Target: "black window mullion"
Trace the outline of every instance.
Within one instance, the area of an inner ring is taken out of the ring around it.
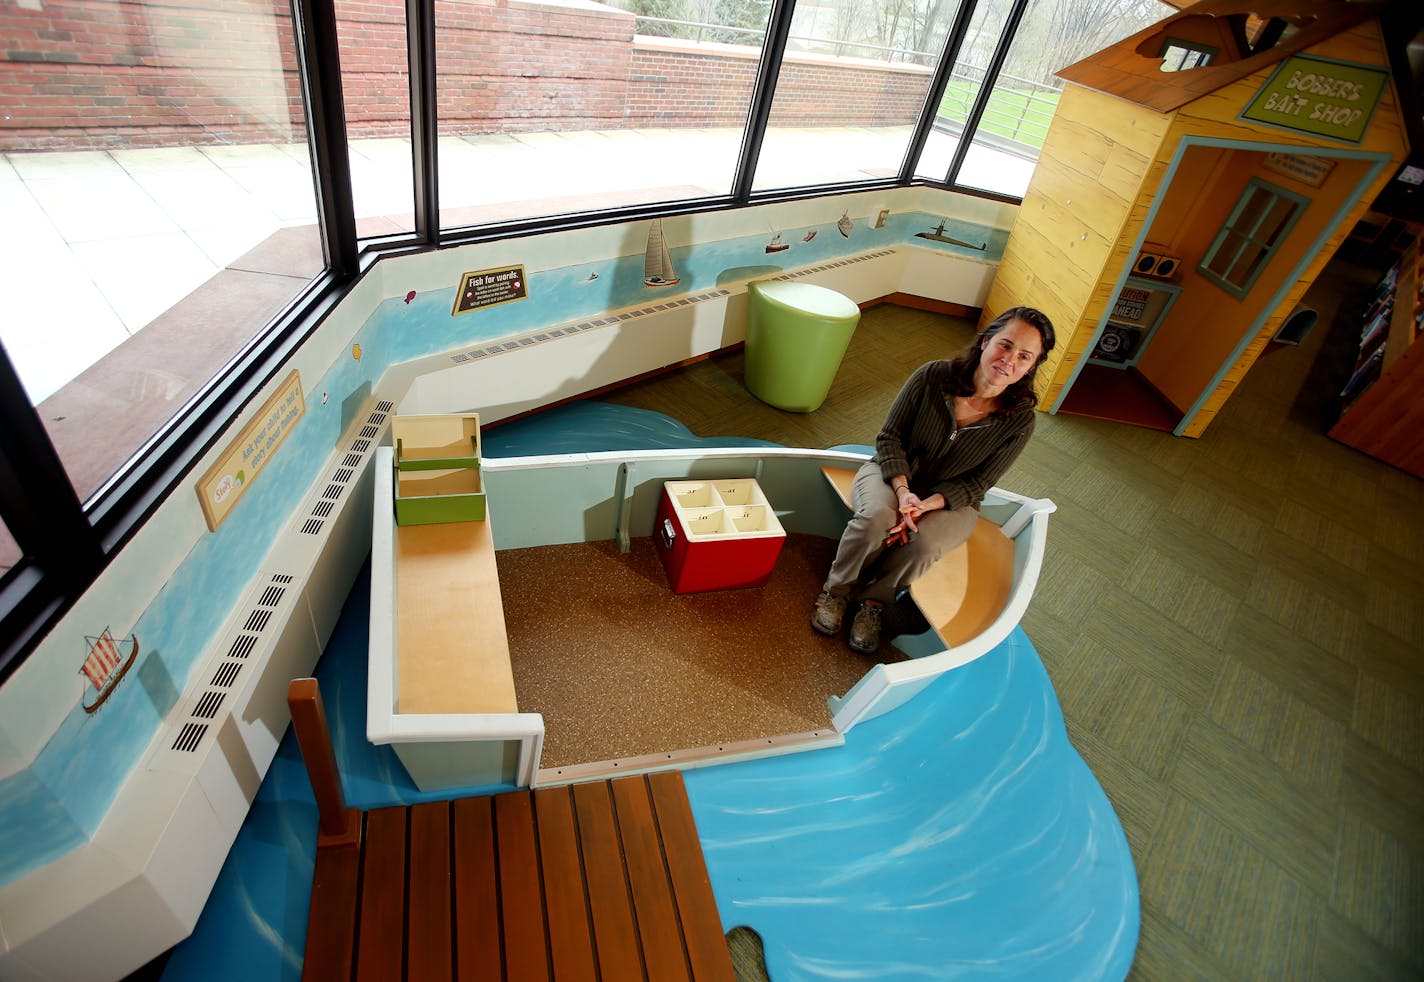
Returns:
[[[5,423],[0,429],[0,514],[24,555],[32,557],[46,567],[88,579],[97,570],[101,556],[97,535],[89,524],[75,490],[7,354],[0,345],[0,417]]]
[[[436,246],[440,240],[440,225],[438,201],[438,129],[435,25],[434,0],[407,0],[406,7],[414,201],[414,230],[418,239]]]
[[[89,524],[75,490],[2,345],[0,348],[0,464],[0,517],[22,553],[19,562],[0,581],[0,682],[7,678],[42,635],[75,600],[97,574],[102,562],[98,534]]]
[[[357,237],[335,13],[333,0],[293,0],[294,35],[307,117],[320,227],[328,268],[337,278],[353,275],[358,269]]]
[[[965,122],[961,138],[955,150],[945,178],[946,183],[952,185],[957,181],[959,171],[972,144],[972,139],[990,99],[995,84],[1013,42],[1019,25],[1031,0],[1014,0],[998,43],[988,65],[978,94]]]
[[[950,81],[962,47],[967,37],[972,17],[976,10],[977,0],[963,0],[957,13],[933,76],[898,177],[900,183],[907,183],[913,180],[915,169],[934,126],[944,94]]]
[[[773,100],[796,7],[796,0],[775,0],[769,16],[768,26],[748,114],[740,155],[733,182],[732,195],[734,201],[742,205],[750,200],[756,168],[772,109]]]

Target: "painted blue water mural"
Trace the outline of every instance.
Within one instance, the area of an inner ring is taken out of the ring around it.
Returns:
[[[842,747],[688,771],[686,783],[724,926],[749,925],[761,934],[771,976],[775,981],[861,979],[1122,979],[1131,965],[1140,926],[1136,874],[1122,827],[1101,789],[1070,743],[1047,673],[1025,634],[1019,629],[986,656],[941,678],[906,707],[853,728]],[[293,734],[286,733],[192,936],[174,949],[163,974],[165,982],[300,979],[318,813]],[[317,668],[348,804],[363,809],[502,790],[482,787],[428,796],[416,790],[391,750],[364,740],[369,583],[367,569],[358,578]],[[673,419],[645,411],[587,401],[489,430],[481,440],[487,456],[626,449],[768,445],[761,441],[696,437]]]
[[[1043,666],[1020,628],[983,658],[942,677],[908,706],[852,729],[843,748],[691,771],[685,777],[724,927],[751,926],[762,937],[769,975],[778,982],[797,980],[993,978],[1102,980],[1124,978],[1131,964],[1139,927],[1136,875],[1121,827],[1102,790],[1068,741],[1058,706]]]

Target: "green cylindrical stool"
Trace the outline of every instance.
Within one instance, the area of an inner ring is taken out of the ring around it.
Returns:
[[[754,281],[748,285],[748,318],[744,368],[746,386],[753,395],[772,406],[792,412],[813,412],[824,402],[859,319],[860,310],[852,300],[832,290],[811,284],[780,281]]]

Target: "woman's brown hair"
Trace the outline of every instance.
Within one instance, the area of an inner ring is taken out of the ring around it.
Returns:
[[[991,338],[1012,321],[1020,320],[1037,330],[1041,337],[1042,350],[1031,369],[1007,388],[999,398],[995,416],[1035,405],[1038,398],[1034,390],[1037,369],[1055,345],[1056,338],[1052,323],[1047,316],[1035,308],[1019,306],[1010,308],[991,321],[971,344],[948,362],[944,385],[946,391],[955,396],[968,396],[974,393],[974,376],[983,347]]]

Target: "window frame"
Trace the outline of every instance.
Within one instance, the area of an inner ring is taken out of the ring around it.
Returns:
[[[1258,177],[1251,177],[1231,211],[1196,267],[1197,274],[1240,300],[1244,300],[1260,276],[1289,236],[1292,228],[1310,204],[1309,198],[1273,184]],[[1228,273],[1247,246],[1256,246],[1263,250],[1262,257],[1242,283],[1237,283],[1215,272],[1210,267],[1233,235],[1241,239],[1227,267]],[[1276,203],[1282,200],[1290,202],[1294,206],[1272,241],[1268,243],[1255,238],[1255,234]],[[1258,192],[1265,192],[1270,198],[1253,223],[1249,233],[1237,228],[1236,223]]]

